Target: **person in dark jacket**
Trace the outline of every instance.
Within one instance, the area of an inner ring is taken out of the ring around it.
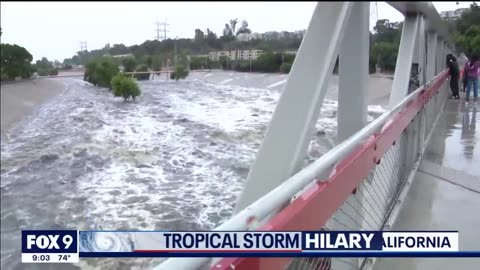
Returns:
[[[449,68],[450,76],[450,87],[452,92],[451,99],[459,99],[459,76],[460,74],[458,64],[455,57],[451,54],[447,54],[447,67]]]

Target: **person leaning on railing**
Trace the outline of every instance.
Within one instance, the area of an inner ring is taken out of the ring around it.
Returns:
[[[447,67],[449,68],[450,76],[450,87],[452,92],[451,99],[459,99],[459,77],[460,73],[459,68],[457,61],[457,60],[452,54],[448,54],[447,57]]]
[[[478,55],[473,55],[467,63],[465,64],[464,73],[467,78],[466,77],[467,83],[466,99],[467,103],[469,100],[471,90],[473,90],[474,99],[474,103],[478,98],[478,80],[480,68],[480,59],[479,61]]]

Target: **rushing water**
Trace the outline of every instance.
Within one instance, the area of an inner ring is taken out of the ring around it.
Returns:
[[[40,108],[36,117],[21,124],[1,141],[1,247],[1,269],[147,269],[159,260],[145,259],[85,259],[78,265],[29,265],[20,263],[20,230],[25,229],[59,229],[102,230],[133,229],[143,230],[164,229],[189,230],[211,229],[229,217],[248,171],[258,149],[285,80],[286,76],[257,74],[201,73],[191,75],[187,81],[169,82],[159,80],[140,82],[142,94],[135,102],[125,102],[114,98],[108,90],[93,87],[77,79],[63,79],[65,91]],[[309,159],[317,158],[332,146],[328,138],[334,135],[336,123],[336,101],[326,100],[310,148]],[[370,107],[370,116],[376,116],[380,111],[377,107]],[[213,75],[217,79],[215,83],[206,79]],[[255,89],[254,84],[262,85]]]

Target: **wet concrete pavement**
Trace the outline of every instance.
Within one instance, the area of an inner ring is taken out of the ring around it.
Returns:
[[[392,230],[452,230],[459,231],[459,247],[460,251],[475,250],[480,250],[480,235],[477,230],[480,226],[480,216],[478,212],[480,205],[480,139],[480,130],[476,130],[480,123],[480,103],[465,103],[464,101],[448,100],[441,115],[424,154],[422,162]],[[412,270],[477,269],[480,264],[480,258],[383,258],[376,264],[375,269],[402,270],[407,269]],[[437,168],[437,171],[431,170],[422,170],[422,168]],[[468,180],[470,185],[466,185]]]
[[[480,128],[480,120],[478,116],[480,112],[480,103],[468,103],[461,101],[460,102],[449,100],[445,105],[443,114],[439,120],[436,129],[432,135],[431,139],[424,155],[424,159],[446,167],[462,171],[469,174],[480,176],[480,130],[476,130],[477,127]]]

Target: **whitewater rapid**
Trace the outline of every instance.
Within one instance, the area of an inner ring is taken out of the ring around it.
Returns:
[[[213,228],[229,217],[260,144],[287,77],[282,75],[252,74],[219,72],[191,74],[186,81],[172,82],[159,78],[139,83],[143,94],[133,103],[114,98],[108,90],[91,86],[78,79],[67,78],[61,79],[65,86],[64,92],[39,108],[36,117],[22,123],[6,138],[2,138],[1,147],[2,170],[1,175],[1,236],[1,269],[39,269],[39,265],[20,265],[20,229],[33,229],[123,230],[127,229],[150,230],[204,230]],[[337,101],[326,99],[310,147],[307,162],[319,157],[332,147],[335,134]],[[144,259],[88,259],[75,266],[67,266],[73,269],[147,269],[160,260]],[[369,121],[383,112],[382,106],[369,106]],[[64,264],[49,269],[66,269]]]

